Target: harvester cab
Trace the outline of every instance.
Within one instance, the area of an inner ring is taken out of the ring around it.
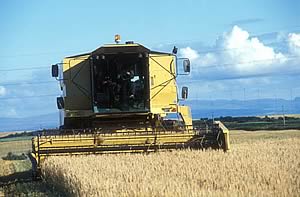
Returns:
[[[61,115],[61,124],[60,129],[43,132],[32,140],[32,152],[31,157],[35,174],[39,172],[41,163],[47,156],[71,154],[138,152],[156,151],[166,149],[189,148],[204,148],[208,147],[219,148],[225,151],[229,149],[229,130],[220,122],[214,122],[202,128],[193,129],[192,117],[190,108],[179,104],[179,99],[188,99],[188,87],[183,87],[181,91],[181,98],[178,97],[177,75],[190,73],[190,61],[185,58],[176,58],[177,48],[173,48],[173,53],[168,53],[153,51],[139,44],[132,42],[120,43],[120,36],[115,37],[116,44],[105,45],[91,52],[64,58],[62,63],[52,66],[52,76],[58,79],[63,95],[57,98],[57,105]],[[170,115],[177,118],[169,119]]]

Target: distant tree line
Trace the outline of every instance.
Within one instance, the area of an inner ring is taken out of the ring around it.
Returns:
[[[271,117],[267,116],[261,117],[254,116],[244,117],[220,116],[222,117],[216,118],[214,120],[218,120],[224,123],[229,129],[248,130],[271,130],[292,129],[300,129],[300,118],[294,117],[285,117],[281,116],[277,117]],[[194,120],[193,122],[195,127],[200,127],[200,129],[204,125],[212,123],[213,119],[205,118],[201,118],[203,119]]]

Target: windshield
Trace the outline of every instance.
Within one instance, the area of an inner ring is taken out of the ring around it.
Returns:
[[[135,53],[133,54],[124,54],[102,55],[100,58],[93,60],[93,70],[94,112],[99,113],[128,112],[133,112],[148,111],[149,107],[147,105],[147,92],[148,87],[146,59],[142,54]]]

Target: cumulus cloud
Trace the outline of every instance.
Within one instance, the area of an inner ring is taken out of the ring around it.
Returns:
[[[300,34],[292,33],[291,32],[288,36],[289,49],[292,54],[300,56]]]
[[[237,26],[234,26],[231,31],[223,34],[216,42],[214,46],[215,50],[207,53],[200,53],[190,47],[182,48],[180,50],[180,56],[191,58],[190,59],[193,65],[193,77],[203,75],[203,77],[209,77],[211,78],[219,76],[224,78],[245,77],[269,74],[280,73],[289,71],[290,72],[294,69],[298,69],[296,65],[289,62],[289,56],[292,54],[300,55],[300,35],[292,33],[288,35],[290,54],[275,51],[272,47],[268,46],[263,43],[256,37],[251,37],[249,33]]]
[[[7,92],[5,87],[1,86],[0,87],[0,96],[2,96],[6,95],[6,91]]]
[[[189,47],[184,48],[180,49],[181,56],[187,57],[188,58],[192,61],[194,61],[198,59],[199,57],[199,56],[198,52]]]

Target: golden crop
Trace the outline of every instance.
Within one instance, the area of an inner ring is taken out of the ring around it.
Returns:
[[[244,137],[242,141],[234,140],[233,148],[228,154],[221,151],[205,150],[207,151],[187,150],[146,154],[93,155],[85,156],[68,156],[48,158],[42,165],[43,174],[47,182],[75,196],[300,196],[300,139],[298,133],[297,136],[278,138],[274,137],[261,139],[257,138],[247,141]]]

